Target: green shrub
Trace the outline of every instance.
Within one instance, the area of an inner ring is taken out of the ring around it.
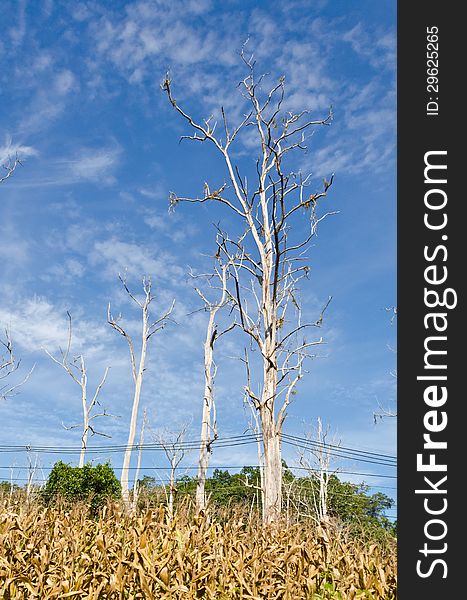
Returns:
[[[59,498],[69,502],[83,501],[89,503],[94,512],[104,505],[108,499],[118,499],[121,494],[121,486],[111,467],[108,463],[95,465],[87,464],[80,468],[58,461],[53,467],[50,473],[46,484],[42,492],[44,501],[49,504]]]

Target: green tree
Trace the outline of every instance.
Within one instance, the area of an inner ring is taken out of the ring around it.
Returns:
[[[94,512],[104,505],[108,499],[118,499],[121,494],[121,486],[112,469],[108,463],[93,466],[89,463],[80,468],[58,461],[52,468],[42,493],[44,501],[48,504],[60,498],[68,502],[84,501],[89,503],[91,508]]]

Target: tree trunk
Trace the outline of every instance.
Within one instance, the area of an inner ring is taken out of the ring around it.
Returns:
[[[272,522],[279,518],[282,506],[282,472],[280,432],[277,427],[274,408],[277,383],[277,371],[274,366],[275,353],[271,353],[264,363],[264,382],[262,402],[260,408],[260,416],[263,444],[264,466],[263,521]]]
[[[278,519],[280,515],[282,502],[282,466],[280,448],[280,434],[276,433],[276,428],[274,416],[268,407],[263,407],[260,412],[262,428],[263,443],[264,463],[263,520],[268,523],[272,522]]]
[[[262,253],[262,264],[263,272],[262,295],[263,304],[262,313],[264,332],[263,359],[263,389],[260,410],[260,418],[263,441],[264,457],[264,495],[263,518],[264,522],[273,522],[279,518],[282,506],[282,472],[280,426],[276,425],[275,407],[277,384],[277,307],[274,295],[274,285],[273,264],[274,256],[271,232],[265,198],[262,198],[264,234],[265,238]],[[260,186],[264,189],[264,175]]]
[[[130,427],[126,450],[124,456],[121,476],[122,498],[125,504],[129,505],[129,480],[128,473],[130,465],[132,452],[135,438],[138,413],[145,363],[147,347],[147,315],[145,315],[143,330],[141,354],[139,367],[135,383],[135,388]]]
[[[205,510],[206,506],[205,483],[209,461],[211,434],[212,425],[211,418],[214,400],[213,391],[213,342],[214,322],[215,312],[211,311],[209,319],[206,338],[204,346],[205,376],[205,388],[204,393],[202,419],[198,473],[196,495],[196,506],[198,511]]]
[[[86,449],[87,449],[87,443],[89,427],[89,410],[87,404],[87,379],[85,365],[83,356],[81,356],[81,382],[82,396],[83,418],[83,431],[79,465],[80,469],[84,466]]]

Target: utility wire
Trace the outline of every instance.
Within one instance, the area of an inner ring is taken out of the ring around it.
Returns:
[[[330,456],[385,466],[396,466],[395,457],[381,453],[363,451],[358,449],[314,442],[305,438],[283,434],[283,442],[289,445],[306,450],[318,449],[325,452]],[[26,452],[50,454],[78,454],[82,449],[75,446],[39,446],[23,445],[21,446],[0,446],[0,453]],[[244,435],[220,438],[212,442],[214,448],[229,448],[258,442],[257,434],[242,434]],[[109,445],[98,447],[90,446],[85,450],[89,454],[119,453],[127,450],[127,445]],[[178,449],[187,451],[199,449],[202,442],[198,440],[181,442],[176,445]],[[152,450],[159,451],[164,450],[164,443],[147,443],[142,445],[134,444],[131,449],[137,449],[141,447],[146,450]]]

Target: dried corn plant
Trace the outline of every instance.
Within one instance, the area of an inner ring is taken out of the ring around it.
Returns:
[[[255,519],[247,519],[247,513],[231,511],[215,520],[209,521],[184,509],[179,510],[171,520],[162,508],[131,516],[122,505],[107,505],[99,519],[91,519],[84,506],[77,506],[71,511],[37,506],[33,509],[18,505],[13,509],[3,510],[0,519],[0,536],[2,547],[0,558],[0,596],[6,600],[39,598],[134,599],[188,600],[198,598],[209,600],[296,600],[301,599],[396,600],[396,569],[394,548],[374,545],[365,547],[357,540],[348,540],[330,525],[317,527],[309,522],[286,526],[284,522],[261,528]]]

